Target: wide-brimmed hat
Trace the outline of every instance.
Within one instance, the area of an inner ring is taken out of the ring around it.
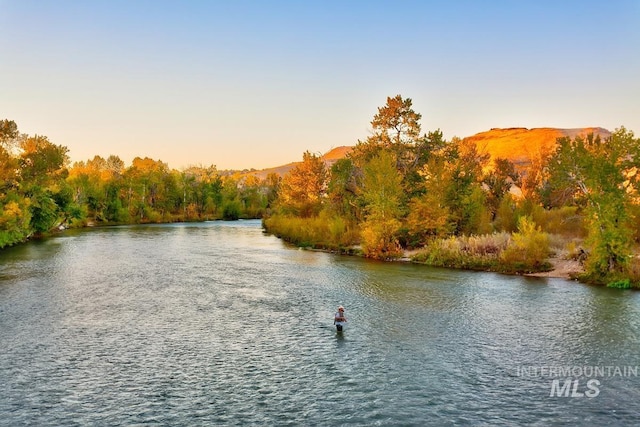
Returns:
[[[344,310],[344,307],[343,306],[339,306],[338,309],[339,310]]]

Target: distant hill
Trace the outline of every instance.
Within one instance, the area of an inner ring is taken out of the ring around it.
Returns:
[[[266,169],[248,172],[242,175],[254,175],[261,179],[266,178],[269,174],[274,173],[281,176],[285,175],[292,169],[302,162],[293,162],[287,164]],[[330,150],[330,151],[321,156],[328,169],[338,160],[346,157],[347,155],[354,148],[349,146],[340,146]],[[299,157],[302,157],[302,153],[299,153]]]
[[[610,137],[611,132],[603,128],[597,127],[564,129],[552,128],[494,128],[463,139],[475,142],[480,153],[488,153],[492,159],[501,158],[507,159],[514,163],[519,170],[526,170],[533,160],[538,159],[542,156],[552,153],[555,148],[557,138],[566,136],[572,138],[579,136],[585,136],[590,133],[597,134],[604,138]],[[271,173],[283,176],[301,162],[293,162],[285,165],[261,170],[244,172],[242,176],[255,175],[262,180]],[[321,156],[329,168],[338,160],[344,158],[353,150],[353,146],[339,146]],[[301,158],[303,153],[298,153]]]
[[[602,138],[608,138],[612,133],[603,128],[597,127],[564,129],[552,128],[509,128],[503,129],[495,128],[463,139],[475,142],[478,149],[481,153],[488,153],[492,159],[501,158],[507,159],[514,163],[519,170],[525,169],[530,165],[532,160],[538,159],[542,156],[552,153],[555,149],[557,137],[569,137],[573,139],[577,136],[585,136],[590,133],[597,134]]]

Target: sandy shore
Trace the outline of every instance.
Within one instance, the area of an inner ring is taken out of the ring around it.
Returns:
[[[559,257],[554,257],[549,259],[554,268],[553,270],[546,272],[527,274],[528,276],[541,277],[551,277],[558,278],[571,279],[573,275],[580,273],[584,271],[582,266],[580,262],[575,260],[569,260]]]

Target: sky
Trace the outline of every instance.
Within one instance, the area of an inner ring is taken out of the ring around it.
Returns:
[[[411,1],[308,0],[290,1],[39,0],[0,0],[0,119],[14,120],[22,133],[47,136],[51,142],[68,147],[72,162],[117,154],[128,166],[135,156],[166,162],[172,169],[215,165],[220,169],[261,169],[300,160],[305,151],[320,154],[339,146],[355,144],[371,135],[371,119],[388,98],[399,94],[412,99],[414,110],[422,115],[422,132],[441,129],[446,139],[468,136],[494,128],[519,127],[602,127],[612,130],[623,126],[640,136],[640,0],[576,1],[569,0]]]

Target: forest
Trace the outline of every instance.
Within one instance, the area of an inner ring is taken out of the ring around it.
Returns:
[[[392,260],[409,256],[412,261],[429,265],[517,273],[544,271],[551,268],[548,258],[553,254],[582,262],[584,271],[575,278],[585,282],[621,288],[640,288],[640,263],[637,256],[640,239],[640,214],[639,183],[640,140],[622,126],[605,139],[593,134],[559,138],[554,150],[541,154],[525,168],[518,167],[507,159],[490,157],[469,140],[455,138],[445,140],[440,130],[422,132],[421,114],[413,110],[412,100],[399,95],[388,98],[371,121],[371,135],[356,143],[349,155],[328,166],[319,155],[304,151],[301,162],[283,177],[272,173],[262,180],[249,173],[217,170],[215,166],[193,166],[177,172],[158,160],[136,157],[128,167],[117,155],[69,164],[68,149],[49,141],[47,137],[21,134],[14,120],[0,120],[0,248],[69,227],[156,222],[198,221],[219,219],[262,218],[265,230],[296,245],[362,255],[373,259]]]

